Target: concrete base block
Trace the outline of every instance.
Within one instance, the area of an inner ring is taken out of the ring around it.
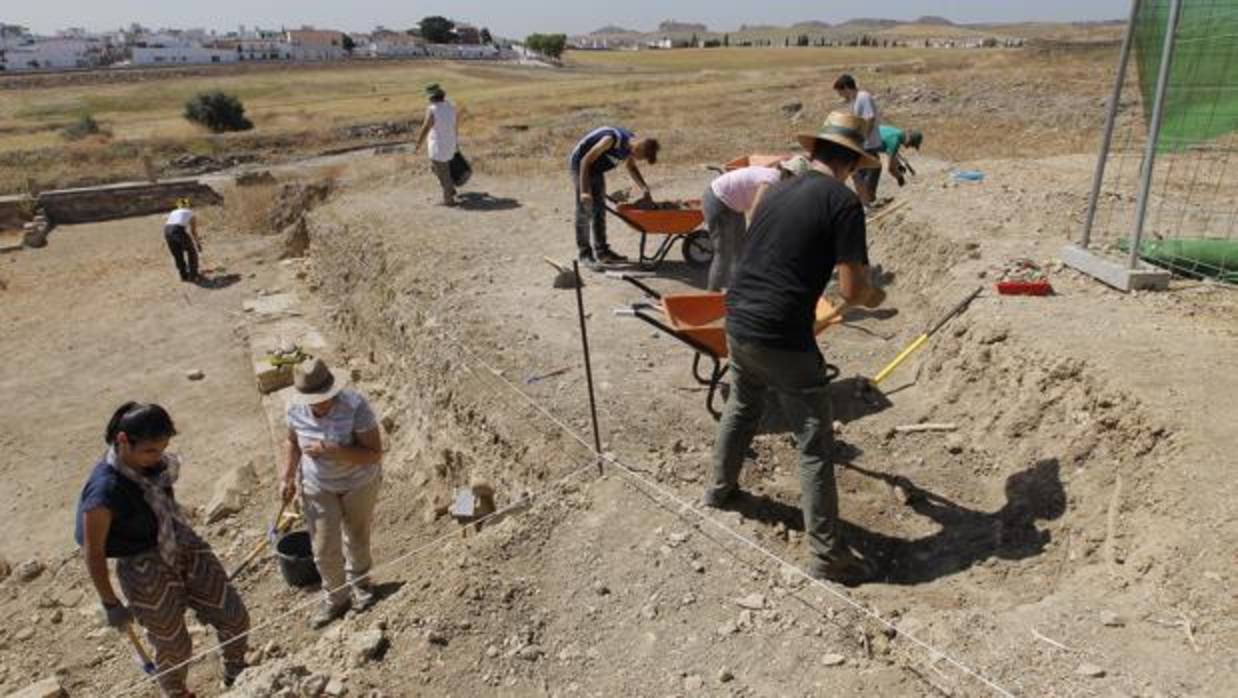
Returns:
[[[1124,264],[1104,258],[1072,243],[1063,248],[1060,257],[1065,264],[1119,290],[1126,292],[1138,290],[1167,290],[1171,276],[1169,272],[1140,263],[1136,269],[1130,269]]]

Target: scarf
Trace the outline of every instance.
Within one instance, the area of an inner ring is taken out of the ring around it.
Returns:
[[[173,497],[171,490],[179,476],[180,462],[178,457],[173,454],[165,454],[162,461],[165,468],[157,477],[151,477],[143,474],[127,465],[119,458],[114,448],[110,448],[106,458],[108,465],[126,478],[138,485],[146,502],[154,512],[158,524],[157,543],[159,555],[166,564],[175,571],[178,549],[175,525],[178,523],[186,527],[191,526]]]

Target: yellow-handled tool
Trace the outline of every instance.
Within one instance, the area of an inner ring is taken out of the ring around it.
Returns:
[[[891,362],[871,380],[872,385],[877,385],[897,369],[903,362],[923,345],[934,334],[952,318],[962,313],[981,292],[983,288],[982,286],[977,288],[946,314],[929,330],[919,336],[908,346]]]
[[[134,627],[134,623],[131,621],[125,625],[125,633],[135,653],[135,660],[138,662],[145,674],[153,676],[156,672],[156,665],[140,639]]]

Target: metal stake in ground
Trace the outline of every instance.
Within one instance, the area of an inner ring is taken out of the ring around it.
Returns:
[[[587,336],[587,331],[583,300],[582,284],[576,283],[575,288],[580,326],[591,420],[593,434],[599,474],[602,474],[602,452],[596,407],[595,394],[592,376],[590,354]],[[579,280],[579,262],[573,260],[573,272]]]

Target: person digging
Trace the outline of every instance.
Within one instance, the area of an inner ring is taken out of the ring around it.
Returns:
[[[197,230],[197,221],[189,199],[184,198],[177,200],[176,207],[167,217],[164,228],[164,237],[179,274],[181,281],[197,283],[202,281],[199,271],[199,255],[202,250],[202,242]]]
[[[215,628],[224,662],[223,686],[230,687],[246,666],[247,637],[250,626],[249,612],[210,545],[197,535],[175,498],[173,487],[180,472],[180,460],[165,450],[177,432],[169,414],[159,405],[127,402],[114,412],[104,432],[108,451],[94,467],[79,497],[74,533],[109,626],[125,633],[135,619],[144,629],[155,650],[155,669],[161,694],[170,698],[193,696],[185,687],[193,644],[183,616],[192,608],[200,621]],[[126,601],[122,603],[112,585],[106,561],[116,559],[116,576]]]
[[[359,393],[345,387],[337,375],[319,358],[299,362],[294,369],[294,389],[287,408],[287,457],[283,473],[281,495],[286,504],[300,490],[303,513],[311,537],[314,560],[322,578],[323,602],[310,619],[310,628],[319,629],[342,617],[351,608],[362,612],[374,604],[376,597],[369,574],[372,566],[371,541],[374,514],[382,479],[383,444],[379,424],[367,400]]]
[[[844,182],[861,167],[879,166],[880,161],[865,151],[863,119],[844,112],[833,112],[818,132],[797,137],[812,159],[808,172],[770,186],[752,220],[745,249],[726,299],[726,329],[730,358],[731,390],[718,426],[712,457],[712,476],[702,503],[713,508],[732,508],[740,497],[739,477],[745,455],[759,426],[768,392],[778,400],[793,429],[799,453],[800,497],[807,541],[811,554],[810,574],[852,586],[871,579],[873,570],[846,547],[838,530],[838,500],[833,461],[832,411],[828,391],[829,373],[814,333],[815,310],[836,266],[839,272],[839,291],[847,304],[875,308],[881,305],[886,295],[869,283],[864,207]]]
[[[923,134],[917,130],[904,130],[888,124],[882,124],[878,127],[882,145],[882,152],[886,158],[886,170],[896,181],[900,187],[906,185],[905,172],[907,168],[903,157],[900,152],[903,146],[919,150],[923,141]],[[870,176],[871,190],[875,202],[880,176],[880,169],[874,175]]]
[[[604,199],[606,194],[605,174],[622,163],[635,183],[643,193],[640,202],[652,202],[650,191],[636,163],[638,159],[655,165],[661,144],[654,138],[638,138],[628,129],[607,126],[593,130],[578,142],[571,152],[569,163],[575,191],[575,230],[579,262],[597,271],[607,265],[627,263],[628,259],[614,252],[607,243]]]

